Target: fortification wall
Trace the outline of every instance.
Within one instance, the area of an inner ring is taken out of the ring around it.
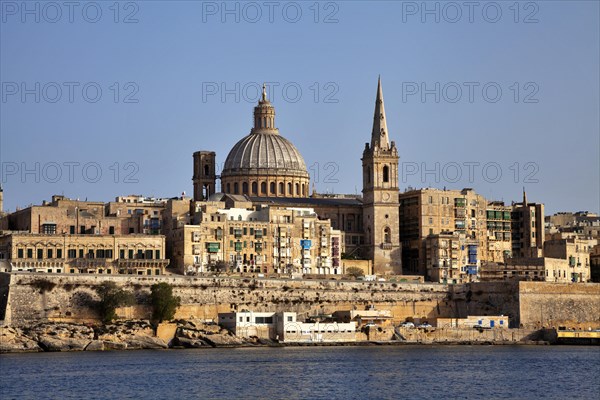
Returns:
[[[439,284],[417,284],[384,282],[295,280],[217,278],[170,276],[129,276],[11,273],[7,307],[6,323],[15,326],[24,326],[46,321],[77,322],[94,322],[98,317],[89,307],[90,301],[97,299],[94,287],[106,281],[111,281],[134,292],[139,305],[118,310],[118,314],[125,318],[150,318],[150,309],[147,305],[151,284],[166,282],[173,286],[175,295],[180,296],[182,306],[177,310],[176,318],[217,320],[218,313],[246,309],[257,311],[295,311],[300,317],[346,309],[363,308],[371,304],[378,308],[391,310],[394,320],[402,321],[409,317],[433,320],[439,316],[456,316],[454,302],[449,301],[447,287]]]
[[[530,328],[553,327],[557,328],[561,326],[578,329],[600,328],[600,283],[567,283],[529,282],[519,282],[520,302],[520,322],[523,327]]]
[[[150,286],[165,281],[173,286],[175,295],[180,296],[182,306],[177,310],[176,319],[200,319],[217,321],[218,313],[247,309],[255,311],[296,311],[300,320],[309,315],[332,313],[337,310],[362,309],[370,305],[391,311],[394,323],[411,318],[428,321],[434,325],[437,318],[463,318],[469,315],[509,315],[511,327],[535,328],[565,326],[586,328],[600,326],[600,284],[565,284],[538,282],[488,282],[453,285],[355,281],[253,279],[168,276],[125,276],[15,273],[0,273],[0,315],[4,315],[5,324],[18,327],[45,322],[96,322],[98,317],[89,305],[96,297],[95,287],[106,281],[111,281],[135,293],[138,305],[119,309],[119,316],[129,319],[148,319],[152,313],[149,304]]]

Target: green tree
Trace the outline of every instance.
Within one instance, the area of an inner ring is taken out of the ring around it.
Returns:
[[[135,304],[135,298],[133,293],[120,288],[113,282],[107,281],[94,288],[99,297],[99,300],[96,304],[96,308],[104,324],[110,323],[113,319],[117,318],[116,312],[116,308]]]
[[[151,285],[151,299],[153,310],[153,319],[156,321],[161,322],[165,320],[172,320],[177,309],[180,305],[180,298],[173,295],[173,289],[171,285],[165,282]]]
[[[214,263],[214,267],[213,267],[216,272],[227,272],[228,268],[228,263],[222,260],[219,260]]]
[[[361,268],[357,267],[348,267],[346,270],[346,274],[352,277],[356,278],[364,276],[364,272]]]

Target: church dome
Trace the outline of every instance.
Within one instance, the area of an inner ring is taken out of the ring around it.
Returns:
[[[261,169],[276,169],[278,173],[289,174],[296,174],[299,176],[307,176],[307,171],[306,166],[303,158],[295,146],[287,139],[277,133],[264,132],[258,133],[255,132],[248,135],[235,144],[228,156],[224,165],[223,175],[246,173],[251,171],[255,174]]]
[[[221,189],[224,193],[241,194],[263,197],[273,196],[282,197],[303,197],[308,195],[309,177],[304,159],[296,147],[288,140],[279,134],[279,130],[275,126],[275,110],[266,97],[266,90],[264,86],[262,97],[254,111],[254,126],[250,133],[235,144],[226,158],[221,176]]]

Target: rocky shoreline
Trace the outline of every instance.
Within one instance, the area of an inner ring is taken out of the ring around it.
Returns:
[[[272,347],[295,346],[354,346],[377,345],[420,345],[424,344],[451,345],[500,345],[531,344],[549,344],[548,340],[525,340],[521,341],[503,340],[423,340],[419,338],[415,340],[367,341],[328,343],[280,343],[271,340],[258,338],[239,338],[217,325],[193,320],[177,321],[155,327],[147,320],[119,321],[109,325],[100,325],[65,323],[42,323],[28,328],[0,327],[0,353],[45,352],[124,350],[147,349],[219,348],[268,346]]]
[[[227,331],[215,325],[209,325],[192,321],[178,321],[174,324],[171,339],[157,336],[155,327],[145,320],[117,322],[109,325],[98,326],[84,324],[62,323],[43,323],[27,328],[0,327],[0,353],[36,352],[91,351],[147,349],[230,347],[235,346],[272,344],[262,340],[249,340],[245,341],[232,335]]]

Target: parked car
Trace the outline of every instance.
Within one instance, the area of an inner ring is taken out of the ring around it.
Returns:
[[[405,321],[407,322],[402,322],[400,325],[400,327],[411,328],[415,328],[415,326],[413,322]]]
[[[432,328],[432,324],[431,326],[430,324],[426,322],[424,323],[420,323],[422,324],[418,325],[418,328]]]

